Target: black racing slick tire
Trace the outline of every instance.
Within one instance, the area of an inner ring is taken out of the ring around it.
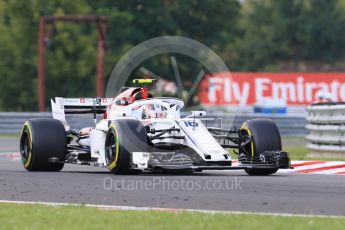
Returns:
[[[131,170],[131,152],[147,152],[148,146],[148,139],[146,130],[144,126],[140,121],[132,119],[120,119],[114,121],[110,124],[105,143],[105,155],[107,166],[110,172],[114,174],[128,174],[139,173],[135,170]]]
[[[280,133],[275,123],[269,119],[260,118],[249,120],[244,123],[241,128],[241,132],[242,132],[251,137],[251,142],[247,144],[246,148],[246,152],[250,154],[255,157],[259,156],[259,154],[265,151],[273,151],[282,150],[282,145]],[[278,170],[278,168],[262,169],[254,168],[249,169],[245,169],[245,172],[249,175],[268,175],[276,173]]]
[[[23,165],[26,170],[31,171],[60,171],[63,167],[65,163],[60,163],[50,162],[51,159],[54,159],[59,162],[64,162],[67,149],[67,143],[66,138],[65,129],[63,125],[59,120],[51,119],[31,119],[24,123],[20,137],[20,152]]]

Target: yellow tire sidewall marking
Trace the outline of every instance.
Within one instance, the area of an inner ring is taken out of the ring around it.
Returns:
[[[115,124],[113,122],[109,127],[109,131],[112,127],[114,129],[115,133],[115,146],[116,144],[115,152],[115,156],[113,161],[108,165],[108,169],[111,170],[113,170],[117,165],[118,158],[119,154],[119,146],[120,142],[118,132],[118,130]]]

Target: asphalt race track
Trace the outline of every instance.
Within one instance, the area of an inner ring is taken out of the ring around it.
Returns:
[[[10,153],[18,152],[17,140],[5,138],[0,140],[0,200],[29,201],[56,202],[76,203],[146,207],[177,208],[261,212],[331,215],[345,215],[345,177],[340,175],[318,175],[279,173],[273,176],[261,177],[251,177],[240,171],[222,171],[197,173],[189,175],[162,175],[146,173],[140,175],[118,176],[109,174],[106,168],[95,168],[88,166],[81,166],[65,165],[63,171],[57,173],[43,172],[28,172],[23,169],[20,161],[4,157]]]

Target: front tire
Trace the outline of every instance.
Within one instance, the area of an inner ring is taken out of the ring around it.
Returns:
[[[23,126],[20,138],[20,152],[23,165],[26,170],[31,171],[60,171],[63,167],[65,163],[54,163],[48,161],[52,158],[59,160],[60,162],[64,162],[67,148],[65,129],[63,125],[60,121],[53,119],[32,119],[25,122]]]
[[[281,137],[278,129],[276,125],[272,120],[268,119],[259,118],[255,119],[249,120],[244,123],[241,128],[241,132],[245,135],[249,135],[252,141],[245,146],[245,151],[253,157],[259,157],[260,154],[265,151],[273,151],[282,150],[282,146]],[[278,168],[263,169],[253,168],[251,169],[245,169],[245,172],[249,175],[268,175],[276,173],[278,170]]]
[[[109,128],[106,138],[105,145],[105,155],[107,166],[110,172],[117,174],[129,174],[138,173],[138,170],[131,170],[131,152],[146,152],[148,147],[147,135],[146,130],[142,123],[140,121],[132,119],[122,119],[120,120],[113,121]]]

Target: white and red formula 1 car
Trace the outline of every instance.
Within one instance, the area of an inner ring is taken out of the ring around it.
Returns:
[[[114,174],[129,174],[135,172],[139,173],[143,171],[161,172],[191,172],[207,170],[222,170],[243,169],[250,175],[267,175],[275,173],[279,168],[290,168],[290,161],[287,153],[282,150],[281,138],[277,126],[269,119],[255,119],[246,121],[240,129],[233,128],[229,130],[213,127],[207,127],[202,121],[207,113],[203,111],[193,111],[189,116],[181,117],[180,112],[184,105],[182,100],[174,98],[154,98],[148,90],[147,85],[154,81],[150,79],[136,79],[134,83],[141,86],[127,88],[115,98],[55,98],[55,103],[52,99],[52,119],[34,119],[26,121],[23,127],[20,139],[20,151],[24,168],[30,171],[60,171],[65,163],[106,167]],[[94,114],[94,126],[77,130],[71,129],[65,118],[65,114],[81,114],[83,113]],[[228,149],[234,149],[238,155],[239,165],[234,167]],[[96,114],[102,114],[102,119],[96,119]]]

